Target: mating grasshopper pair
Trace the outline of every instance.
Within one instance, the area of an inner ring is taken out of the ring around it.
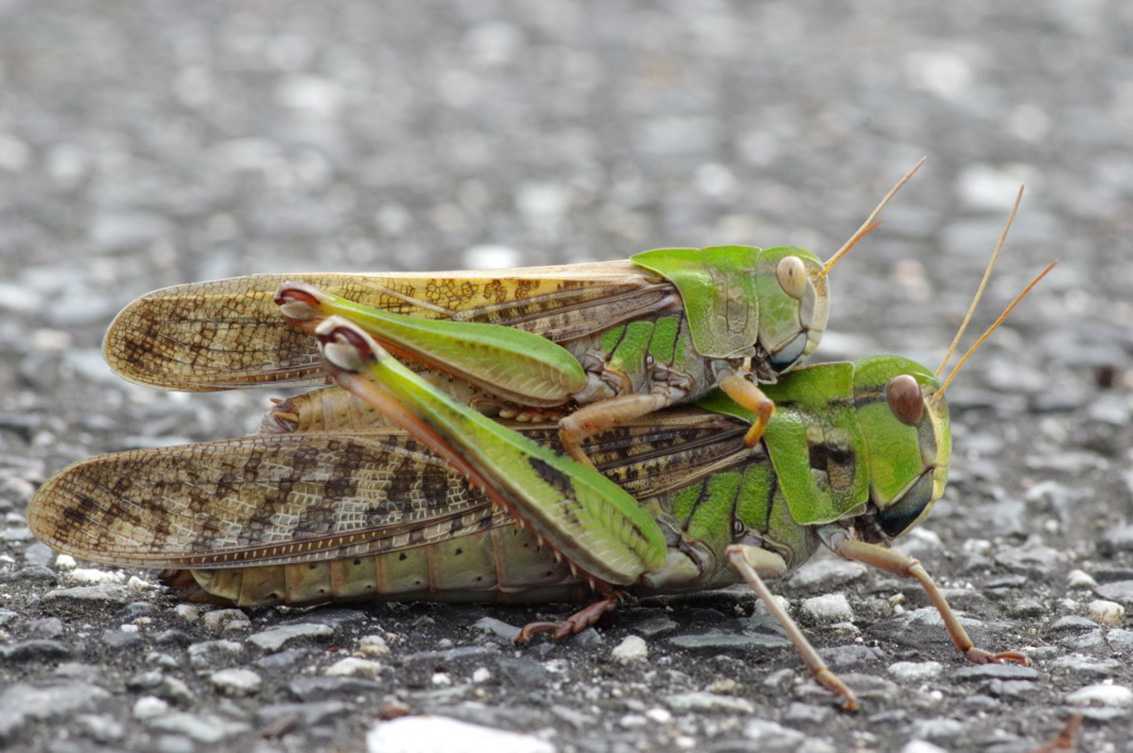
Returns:
[[[120,565],[185,570],[206,593],[239,604],[302,603],[358,597],[512,602],[599,599],[562,623],[528,625],[520,638],[547,631],[561,637],[590,625],[624,595],[688,591],[747,581],[782,625],[817,678],[855,709],[856,697],[826,666],[762,581],[797,569],[822,545],[846,557],[918,580],[941,613],[956,647],[973,661],[1027,661],[1016,652],[994,654],[975,648],[933,582],[916,561],[881,546],[922,520],[944,489],[952,447],[944,392],[966,359],[1043,275],[1033,280],[944,380],[915,362],[892,356],[790,369],[814,347],[826,321],[825,265],[803,250],[730,248],[647,253],[623,263],[479,275],[415,276],[309,276],[300,282],[260,277],[166,289],[138,300],[118,316],[106,339],[107,358],[127,378],[183,389],[209,389],[310,378],[325,368],[336,385],[276,406],[267,433],[241,439],[106,455],[76,464],[47,481],[29,505],[29,526],[43,542],[86,559]],[[588,404],[556,425],[535,422],[543,409]],[[651,410],[704,396],[697,404],[655,414]],[[484,412],[526,420],[507,427]],[[406,368],[390,352],[411,359],[424,375]],[[872,215],[845,248],[872,228]],[[778,380],[757,388],[750,377]]]

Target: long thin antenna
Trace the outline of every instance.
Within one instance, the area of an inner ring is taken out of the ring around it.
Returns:
[[[993,269],[1018,211],[1024,191],[1024,186],[1020,185],[1015,201],[1005,225],[1001,231],[976,292],[954,337],[949,345],[942,361],[935,371],[935,375],[939,377],[954,354],[961,338],[965,331],[984,292]]]
[[[934,401],[939,401],[947,390],[954,379],[966,363],[978,349],[999,326],[1004,322],[1014,309],[1028,294],[1056,265],[1058,261],[1052,261],[1046,265],[1040,273],[1034,277],[1020,293],[1016,295],[999,316],[980,336],[968,350],[964,353],[941,386],[930,398]]]
[[[904,174],[882,199],[858,229],[824,264],[821,271],[821,276],[825,277],[844,256],[863,238],[878,227],[877,217],[890,200],[904,184],[908,182],[924,163],[928,157],[922,157],[909,171]]]

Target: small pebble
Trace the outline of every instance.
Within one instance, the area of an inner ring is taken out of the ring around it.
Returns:
[[[1108,626],[1115,626],[1119,625],[1123,622],[1125,615],[1125,608],[1120,604],[1112,601],[1099,599],[1091,601],[1087,607],[1088,616],[1094,621],[1100,624]]]
[[[1093,589],[1097,587],[1097,582],[1094,578],[1084,571],[1079,569],[1074,569],[1069,572],[1067,576],[1067,583],[1070,588],[1075,589]]]
[[[250,670],[242,668],[223,669],[213,673],[209,677],[210,682],[220,693],[237,696],[251,695],[259,691],[262,683],[261,677],[256,673]]]
[[[492,676],[491,672],[486,667],[479,667],[472,673],[472,680],[474,683],[481,684],[490,680]]]
[[[844,593],[838,592],[805,599],[802,603],[803,612],[816,622],[831,623],[852,621],[854,616],[847,598]]]
[[[1124,686],[1104,683],[1087,686],[1071,693],[1066,696],[1066,702],[1076,705],[1092,706],[1096,705],[1122,707],[1133,705],[1133,690]]]
[[[134,704],[133,711],[133,715],[136,719],[145,720],[153,718],[165,713],[169,710],[169,704],[165,701],[154,696],[143,696]]]
[[[899,680],[917,682],[927,680],[939,676],[943,670],[943,665],[935,661],[926,661],[924,662],[896,662],[888,666],[889,673]]]
[[[372,678],[377,677],[382,669],[382,664],[376,661],[354,657],[348,657],[338,661],[325,670],[324,674],[328,676],[348,676]]]
[[[380,657],[390,655],[390,650],[385,638],[379,635],[373,634],[361,637],[358,642],[358,652],[364,656],[375,657]]]
[[[622,664],[628,664],[645,660],[648,656],[648,647],[645,641],[639,636],[632,635],[627,637],[616,646],[611,652],[611,658],[616,662]]]
[[[65,554],[60,554],[56,557],[54,565],[57,570],[66,571],[74,570],[77,566],[77,562],[72,556]]]
[[[241,631],[251,628],[251,621],[243,611],[238,609],[219,609],[206,612],[203,617],[203,623],[206,628],[213,632]]]

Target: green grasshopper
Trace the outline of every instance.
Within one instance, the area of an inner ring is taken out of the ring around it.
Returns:
[[[587,437],[672,405],[693,401],[718,386],[755,414],[746,441],[756,444],[774,408],[757,383],[771,383],[816,350],[828,319],[827,276],[838,261],[873,228],[881,209],[923,163],[923,159],[896,183],[848,242],[824,264],[805,248],[734,246],[654,249],[621,261],[476,273],[256,276],[178,286],[149,293],[128,305],[110,325],[103,351],[112,368],[129,380],[175,389],[206,390],[310,379],[322,375],[311,332],[328,316],[343,315],[359,324],[386,348],[433,373],[433,380],[489,414],[530,420],[549,410],[560,416],[562,446],[577,460],[588,462],[579,444]],[[330,388],[277,406],[271,418],[281,430],[343,424],[344,415],[360,426],[373,421],[373,413],[340,390]]]
[[[366,597],[468,601],[536,602],[599,596],[598,601],[560,623],[535,623],[523,628],[521,641],[543,632],[563,637],[590,625],[626,595],[690,591],[747,581],[784,629],[819,682],[842,697],[846,709],[857,708],[856,696],[823,662],[804,635],[771,595],[762,578],[783,576],[809,559],[819,547],[919,582],[942,617],[954,645],[972,662],[1028,660],[1017,652],[992,653],[975,647],[935,584],[917,561],[883,545],[922,521],[945,488],[952,440],[944,394],[967,360],[1050,268],[1050,264],[1014,299],[943,380],[921,365],[895,355],[799,368],[767,389],[780,408],[756,447],[743,441],[751,413],[718,392],[699,406],[634,424],[589,445],[603,473],[556,452],[553,429],[528,427],[516,432],[451,397],[397,361],[356,324],[334,317],[317,328],[321,351],[335,382],[405,430],[302,432],[113,454],[78,463],[47,481],[28,506],[29,526],[43,542],[83,558],[119,565],[186,569],[204,591],[239,604],[299,603]],[[942,373],[978,300],[978,294],[938,371]],[[984,281],[1006,236],[1004,228]]]

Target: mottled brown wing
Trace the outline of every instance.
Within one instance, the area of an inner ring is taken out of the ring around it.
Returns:
[[[56,550],[100,563],[151,568],[220,568],[251,564],[283,564],[379,554],[451,539],[469,533],[511,523],[507,514],[492,507],[488,499],[437,457],[393,428],[361,433],[318,433],[259,435],[239,439],[117,453],[97,457],[68,467],[43,485],[28,507],[29,526],[38,538]],[[743,426],[713,414],[679,412],[655,424],[615,430],[587,447],[601,469],[643,501],[684,485],[716,469],[739,463],[750,454],[743,444]],[[536,440],[554,445],[558,434],[554,426],[523,429]]]
[[[284,382],[310,383],[322,380],[321,362],[312,337],[287,326],[272,298],[283,281],[303,281],[348,299],[403,314],[495,323],[522,328],[561,343],[654,310],[674,300],[673,286],[625,261],[611,262],[479,272],[255,275],[208,282],[179,285],[151,292],[131,302],[112,322],[103,345],[104,356],[116,373],[131,381],[174,390],[205,391]]]

